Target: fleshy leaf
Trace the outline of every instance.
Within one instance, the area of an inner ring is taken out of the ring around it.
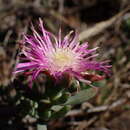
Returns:
[[[52,119],[56,119],[64,116],[71,108],[71,106],[69,105],[65,105],[67,106],[63,106],[59,111],[53,112],[52,116],[51,117]]]
[[[64,105],[72,105],[79,104],[88,100],[94,96],[96,95],[97,91],[97,89],[95,88],[87,88],[89,89],[82,90],[77,94],[73,96],[72,95]]]
[[[51,109],[56,112],[61,110],[63,107],[64,106],[59,105],[55,105],[54,107],[53,105]]]
[[[47,126],[45,125],[38,124],[37,126],[37,130],[47,130]]]

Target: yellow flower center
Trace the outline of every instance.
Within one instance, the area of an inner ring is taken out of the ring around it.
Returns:
[[[52,56],[51,54],[51,57],[53,64],[57,69],[61,71],[64,70],[65,67],[70,67],[74,64],[76,59],[74,53],[70,50],[66,49],[62,50],[64,49],[57,49],[53,54]]]

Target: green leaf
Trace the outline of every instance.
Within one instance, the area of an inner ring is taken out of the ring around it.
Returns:
[[[62,110],[63,106],[59,105],[55,105],[53,106],[52,106],[51,110],[55,111],[56,112],[60,111],[61,108]]]
[[[72,105],[79,104],[88,100],[94,96],[96,95],[97,91],[97,89],[95,88],[91,88],[83,90],[82,90],[77,94],[73,96],[72,95],[64,105]]]
[[[47,109],[49,110],[46,110],[41,114],[42,118],[48,120],[51,116],[52,113],[51,110]],[[42,115],[43,115],[43,116],[42,117]]]
[[[67,106],[64,106],[58,111],[52,113],[51,119],[57,119],[64,116],[71,108],[71,106],[69,105],[65,105]]]
[[[37,126],[37,130],[47,130],[47,126],[45,125],[38,124]]]

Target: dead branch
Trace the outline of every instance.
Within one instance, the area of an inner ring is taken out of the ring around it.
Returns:
[[[108,20],[101,22],[100,22],[96,24],[92,27],[80,33],[79,38],[80,41],[84,41],[83,40],[91,38],[98,34],[99,34],[109,27],[113,25],[120,17],[124,15],[124,13],[128,11],[130,8],[130,6],[127,7],[127,8],[120,12],[119,13]]]
[[[110,105],[105,105],[93,108],[87,110],[87,113],[90,113],[101,112],[109,110],[111,110],[122,105],[127,102],[128,99],[127,98],[124,98],[120,99],[114,102]]]
[[[65,115],[68,116],[75,116],[84,115],[84,112],[85,111],[86,115],[87,114],[92,113],[103,112],[109,110],[111,110],[124,104],[129,100],[126,98],[122,98],[114,102],[110,105],[105,105],[97,107],[91,108],[87,109],[89,110],[84,111],[86,110],[83,111],[83,110],[74,110],[70,111]]]

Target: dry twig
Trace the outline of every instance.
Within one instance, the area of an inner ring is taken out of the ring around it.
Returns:
[[[88,39],[95,36],[95,35],[99,34],[112,25],[123,15],[124,15],[124,13],[128,11],[130,8],[130,6],[127,7],[127,8],[120,12],[119,13],[108,20],[101,22],[100,22],[96,24],[92,27],[80,33],[79,38],[80,41],[82,41],[86,39]]]

